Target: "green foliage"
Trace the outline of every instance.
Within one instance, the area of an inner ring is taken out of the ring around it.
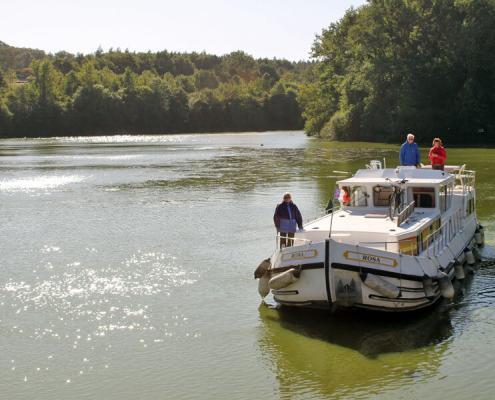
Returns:
[[[0,90],[1,90],[7,86],[7,82],[6,80],[5,73],[0,68]]]
[[[10,85],[7,72],[0,74],[0,136],[32,136],[80,134],[150,133],[262,130],[273,129],[301,129],[303,125],[297,94],[303,80],[302,76],[312,63],[292,63],[285,60],[257,60],[243,52],[239,51],[221,57],[204,53],[171,53],[166,51],[139,53],[111,49],[106,53],[100,48],[93,54],[86,55],[61,52],[52,55],[28,49],[14,50],[10,46],[8,54],[31,54],[24,63],[10,58],[2,59],[0,45],[0,65],[5,65],[13,71],[14,77]]]
[[[304,110],[305,128],[309,134],[347,140],[400,140],[406,131],[414,131],[420,140],[427,142],[434,136],[440,136],[449,142],[485,141],[494,139],[495,127],[495,35],[495,0],[370,0],[365,6],[348,11],[340,21],[331,25],[318,36],[313,46],[313,55],[320,63],[310,72],[314,76],[299,90],[299,100]],[[479,129],[492,135],[478,135]]]

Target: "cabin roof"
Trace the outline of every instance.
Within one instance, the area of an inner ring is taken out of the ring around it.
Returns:
[[[454,180],[454,176],[447,172],[423,168],[407,167],[396,167],[398,168],[374,169],[359,169],[354,176],[337,182],[339,185],[350,185],[374,183],[379,184],[388,185],[392,182],[396,183],[405,179],[408,184],[431,184],[435,185],[448,182]]]
[[[381,234],[395,236],[418,230],[422,226],[435,219],[439,214],[438,209],[427,209],[415,210],[407,220],[399,226],[397,226],[397,221],[388,218],[387,210],[383,208],[378,209],[376,208],[372,211],[358,208],[354,209],[339,210],[335,212],[332,222],[330,222],[332,218],[331,214],[310,222],[304,226],[306,232],[325,231],[329,231],[332,224],[332,236],[337,237],[347,237],[359,233],[363,233],[370,234],[369,239],[369,243],[375,240],[373,234]]]

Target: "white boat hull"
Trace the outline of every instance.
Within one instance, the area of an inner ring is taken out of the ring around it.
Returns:
[[[465,262],[463,255],[465,249],[475,246],[473,238],[477,227],[475,216],[465,221],[463,229],[459,231],[437,256],[429,257],[424,255],[412,256],[355,245],[340,243],[331,239],[320,242],[285,248],[276,251],[271,258],[272,268],[268,271],[272,277],[290,269],[297,268],[301,271],[299,279],[283,288],[271,291],[276,302],[285,306],[291,306],[333,309],[343,307],[357,307],[388,311],[410,311],[430,306],[442,297],[440,282],[441,277],[447,275],[450,281],[455,278],[454,266],[457,261]],[[390,289],[391,285],[398,289],[399,296],[395,296],[394,291],[380,288],[380,284]],[[373,277],[374,285],[363,281],[366,273]],[[425,280],[431,277],[431,287],[429,291],[425,289]]]

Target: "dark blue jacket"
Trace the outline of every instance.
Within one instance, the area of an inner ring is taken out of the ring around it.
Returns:
[[[415,166],[420,163],[420,156],[418,144],[414,142],[410,145],[407,141],[402,144],[400,151],[400,165],[405,166]]]
[[[289,203],[283,202],[278,204],[275,210],[274,217],[274,223],[278,231],[280,227],[280,219],[289,219],[288,206],[290,208],[292,219],[296,219],[299,229],[303,229],[303,223],[302,216],[297,206],[292,202]]]

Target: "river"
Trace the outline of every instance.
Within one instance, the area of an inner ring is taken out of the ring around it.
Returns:
[[[261,305],[252,270],[275,249],[275,233],[272,223],[273,209],[284,191],[290,190],[306,221],[322,213],[341,171],[354,171],[370,160],[386,158],[388,166],[397,164],[398,146],[379,144],[326,142],[308,138],[301,132],[272,132],[268,133],[25,139],[0,140],[0,350],[0,398],[5,399],[259,399],[406,398],[492,399],[495,388],[493,353],[495,349],[495,267],[481,269],[468,281],[463,294],[452,304],[442,304],[430,311],[407,317],[393,316],[381,317],[364,313],[331,316],[320,312],[288,312]],[[487,230],[488,253],[495,241],[495,149],[448,149],[449,164],[466,164],[477,171],[478,215]]]

